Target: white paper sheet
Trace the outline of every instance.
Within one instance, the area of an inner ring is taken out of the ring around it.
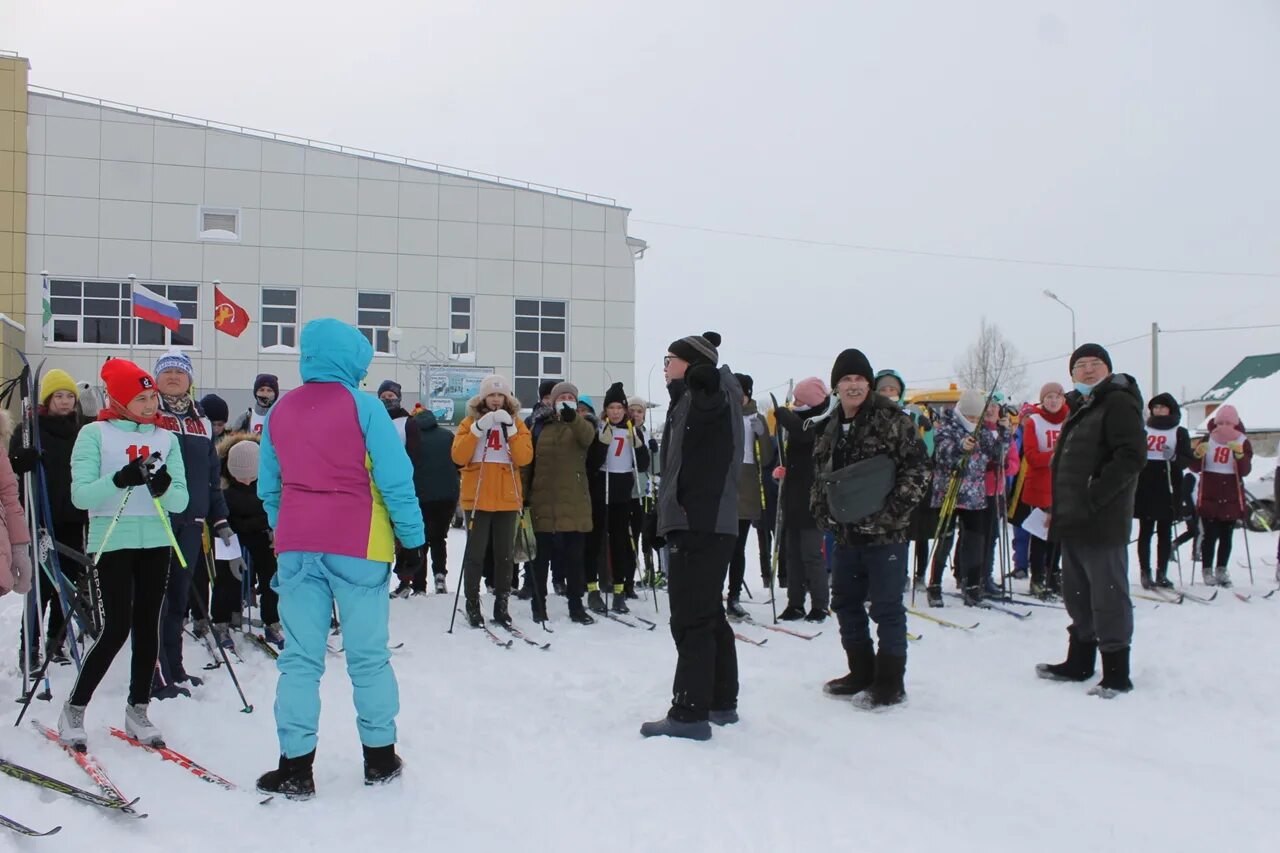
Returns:
[[[1042,540],[1047,540],[1048,536],[1048,520],[1049,516],[1040,508],[1035,508],[1022,523],[1021,527],[1033,536]]]
[[[240,543],[237,536],[234,533],[226,544],[221,537],[214,536],[214,551],[215,559],[220,560],[232,560],[242,558],[242,551]]]

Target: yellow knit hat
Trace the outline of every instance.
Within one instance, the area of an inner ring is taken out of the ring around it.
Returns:
[[[51,396],[58,391],[67,391],[77,396],[79,391],[73,378],[66,372],[60,369],[51,369],[42,376],[39,389],[39,400],[42,405],[46,404]]]

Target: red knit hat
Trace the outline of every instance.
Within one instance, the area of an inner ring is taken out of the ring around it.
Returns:
[[[123,410],[137,396],[142,392],[156,389],[152,375],[131,361],[119,358],[110,358],[103,365],[99,376],[105,383],[108,399]]]

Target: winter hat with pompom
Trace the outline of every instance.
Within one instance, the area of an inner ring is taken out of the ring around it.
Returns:
[[[721,336],[715,332],[709,331],[699,335],[693,335],[685,337],[673,342],[668,348],[669,352],[687,362],[692,366],[699,364],[709,364],[714,367],[719,365],[719,357],[718,348],[722,342]]]
[[[797,383],[793,392],[794,399],[799,405],[805,408],[812,408],[822,405],[830,395],[830,391],[826,384],[819,377],[809,377]]]

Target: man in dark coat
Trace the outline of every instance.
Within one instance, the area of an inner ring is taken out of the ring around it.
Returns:
[[[668,587],[671,613],[670,628],[678,653],[671,708],[663,719],[641,725],[642,736],[668,736],[704,740],[711,738],[711,724],[725,725],[737,722],[738,675],[734,633],[728,623],[721,598],[738,534],[739,467],[745,451],[741,385],[726,365],[718,368],[720,335],[710,332],[673,341],[664,360],[664,372],[671,401],[661,446],[661,469],[664,473],[658,496],[658,533],[669,546]]]
[[[1052,461],[1052,510],[1049,539],[1062,544],[1063,598],[1070,617],[1068,659],[1057,665],[1038,664],[1038,675],[1055,680],[1084,681],[1093,676],[1098,650],[1103,658],[1103,681],[1089,692],[1107,698],[1132,689],[1129,673],[1129,657],[1133,626],[1132,605],[1128,588],[1128,550],[1138,478],[1146,462],[1147,448],[1142,396],[1133,376],[1113,373],[1110,355],[1098,344],[1084,344],[1071,355],[1070,368],[1076,390],[1066,395],[1072,414],[1064,424]]]
[[[460,480],[458,468],[451,460],[452,433],[439,426],[434,412],[424,408],[413,416],[419,430],[419,441],[414,468],[415,485],[426,528],[427,543],[436,593],[446,593],[447,535],[454,517],[460,494]],[[425,560],[423,566],[412,578],[412,589],[415,594],[425,593],[426,575]]]

